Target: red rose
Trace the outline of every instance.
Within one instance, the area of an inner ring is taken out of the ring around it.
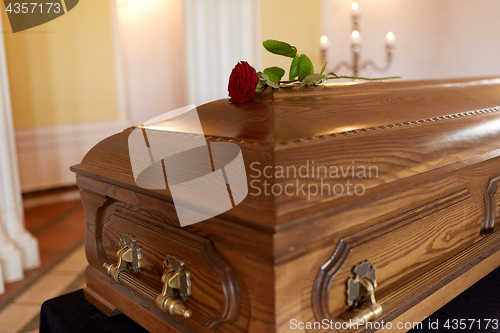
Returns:
[[[231,73],[229,80],[228,90],[230,98],[230,102],[237,103],[242,103],[253,100],[255,94],[255,90],[259,80],[258,76],[254,68],[245,61],[241,61],[234,67]]]

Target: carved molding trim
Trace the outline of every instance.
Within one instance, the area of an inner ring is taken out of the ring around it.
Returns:
[[[206,141],[211,142],[228,142],[235,143],[241,146],[272,146],[274,143],[269,142],[253,140],[232,138],[228,137],[218,136],[204,135]],[[168,131],[148,128],[148,132],[153,132],[160,136],[168,134],[169,137],[176,136],[186,138],[190,138],[197,139],[203,136],[199,134],[180,132]],[[124,132],[131,132],[137,127],[131,127],[124,130]]]
[[[352,135],[367,133],[372,133],[376,131],[381,131],[404,127],[420,125],[426,123],[449,120],[470,116],[484,114],[495,113],[500,112],[500,106],[495,107],[458,113],[449,115],[434,117],[413,121],[359,129],[328,134],[293,140],[289,140],[275,143],[244,139],[240,139],[218,136],[205,136],[206,141],[227,142],[235,143],[241,146],[275,146],[280,149],[304,145],[335,138],[340,138]],[[168,131],[169,136],[176,135],[188,137],[198,137],[202,135],[179,132],[174,132]],[[160,134],[165,131],[150,129],[147,131],[155,131]],[[131,127],[124,130],[125,131],[130,132],[136,127]]]
[[[241,292],[238,278],[233,271],[220,256],[210,240],[200,236],[192,234],[180,229],[166,224],[120,206],[118,206],[112,215],[129,221],[137,225],[145,226],[149,229],[158,234],[168,234],[171,241],[185,244],[188,248],[199,252],[205,260],[207,266],[212,268],[213,272],[218,276],[223,292],[224,302],[222,305],[222,310],[220,315],[209,319],[204,325],[215,332],[220,326],[226,322],[234,322],[237,318],[240,312],[241,302]],[[161,223],[161,229],[157,226]]]
[[[87,261],[91,264],[100,267],[106,261],[104,249],[102,245],[102,227],[105,222],[105,215],[106,208],[111,206],[115,201],[114,199],[83,189],[79,191],[85,213],[86,230],[85,235],[85,250],[87,254]]]
[[[224,293],[224,300],[223,309],[220,317],[208,320],[205,324],[207,327],[215,331],[225,322],[231,322],[235,321],[240,311],[241,301],[240,303],[241,296],[238,280],[232,269],[219,257],[215,249],[211,243],[205,245],[205,251],[203,251],[203,255],[208,263],[212,263],[217,269],[215,271],[219,276]]]
[[[312,301],[312,306],[315,317],[319,320],[327,319],[331,317],[329,309],[329,290],[333,279],[343,266],[349,255],[352,250],[352,248],[345,244],[344,240],[340,239],[338,245],[331,257],[323,264],[318,273],[313,284]]]
[[[401,123],[379,126],[359,129],[311,137],[294,140],[284,141],[276,144],[279,146],[294,146],[304,144],[308,144],[314,141],[318,141],[331,138],[344,137],[357,134],[364,133],[387,130],[396,128],[419,125],[421,124],[440,121],[449,120],[463,117],[476,115],[500,112],[500,106],[497,107],[464,112],[448,115],[429,118],[420,120]]]
[[[313,285],[312,298],[312,308],[315,316],[318,321],[325,319],[331,319],[329,307],[329,291],[333,280],[343,267],[353,249],[371,240],[389,232],[395,229],[413,222],[417,219],[423,218],[445,208],[465,200],[471,197],[467,189],[464,189],[439,199],[416,208],[390,219],[384,221],[366,229],[363,229],[340,239],[336,248],[331,256],[321,267],[318,272]]]
[[[482,234],[487,234],[492,232],[494,228],[495,221],[497,210],[497,205],[496,194],[498,190],[500,183],[500,176],[488,180],[490,181],[484,193],[485,205],[485,217],[483,225],[482,230],[481,229]]]

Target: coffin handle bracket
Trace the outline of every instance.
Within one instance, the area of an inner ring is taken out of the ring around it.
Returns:
[[[132,235],[126,234],[128,235],[123,235],[119,242],[120,248],[117,252],[117,256],[118,260],[116,265],[111,265],[107,263],[104,263],[103,266],[106,270],[109,276],[111,276],[115,281],[120,282],[118,277],[120,273],[125,271],[128,272],[138,273],[141,266],[141,252],[140,247],[136,245],[136,239]]]
[[[377,287],[376,270],[374,266],[368,261],[364,261],[354,268],[354,276],[349,278],[347,282],[347,301],[351,309],[349,312],[345,313],[342,319],[347,322],[350,328],[354,328],[367,322],[377,320],[382,314],[382,307],[376,300],[375,295],[375,291]]]
[[[167,259],[163,261],[163,274],[161,278],[163,285],[162,291],[160,292],[146,285],[135,277],[134,274],[138,273],[141,266],[141,252],[136,243],[136,239],[130,235],[123,235],[119,242],[120,248],[117,252],[118,259],[117,264],[104,263],[103,266],[109,276],[119,283],[129,287],[153,303],[164,312],[183,317],[188,318],[192,317],[192,311],[186,308],[184,303],[191,294],[191,283],[190,272],[185,268],[185,264],[183,260],[174,256],[167,255]]]

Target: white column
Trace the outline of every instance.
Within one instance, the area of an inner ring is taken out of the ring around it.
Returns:
[[[0,38],[0,214],[1,221],[3,226],[0,230],[0,258],[2,262],[5,282],[10,282],[23,278],[22,268],[27,269],[37,268],[40,264],[38,241],[25,228],[16,152],[15,145],[7,70],[3,34]]]
[[[23,269],[23,263],[22,259],[21,252],[14,242],[9,238],[8,234],[5,229],[3,224],[0,220],[0,267],[1,271],[0,282],[0,294],[4,292],[3,282],[12,282],[20,280],[24,278]]]

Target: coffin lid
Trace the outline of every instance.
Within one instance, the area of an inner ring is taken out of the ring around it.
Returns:
[[[455,165],[455,169],[465,166],[464,161],[482,155],[476,162],[497,156],[491,152],[500,148],[500,78],[476,78],[417,81],[360,82],[329,84],[319,87],[300,87],[275,90],[268,88],[252,101],[241,104],[232,104],[226,98],[197,107],[206,140],[234,142],[242,148],[248,175],[251,161],[265,161],[269,165],[303,165],[304,158],[337,165],[353,163],[380,164],[380,177],[364,181],[367,197],[392,186],[397,187],[400,181],[434,170],[451,170],[444,167]],[[305,216],[299,212],[308,207],[307,215],[331,206],[340,207],[357,198],[345,196],[321,197],[310,200],[305,198],[253,197],[249,195],[240,205],[221,215],[221,217],[263,228],[274,228]],[[127,139],[133,128],[108,138],[97,144],[73,170],[77,173],[169,201],[171,197],[168,190],[148,190],[137,187],[132,174],[128,154]],[[270,182],[292,181],[272,178]],[[370,154],[369,150],[379,152]]]

